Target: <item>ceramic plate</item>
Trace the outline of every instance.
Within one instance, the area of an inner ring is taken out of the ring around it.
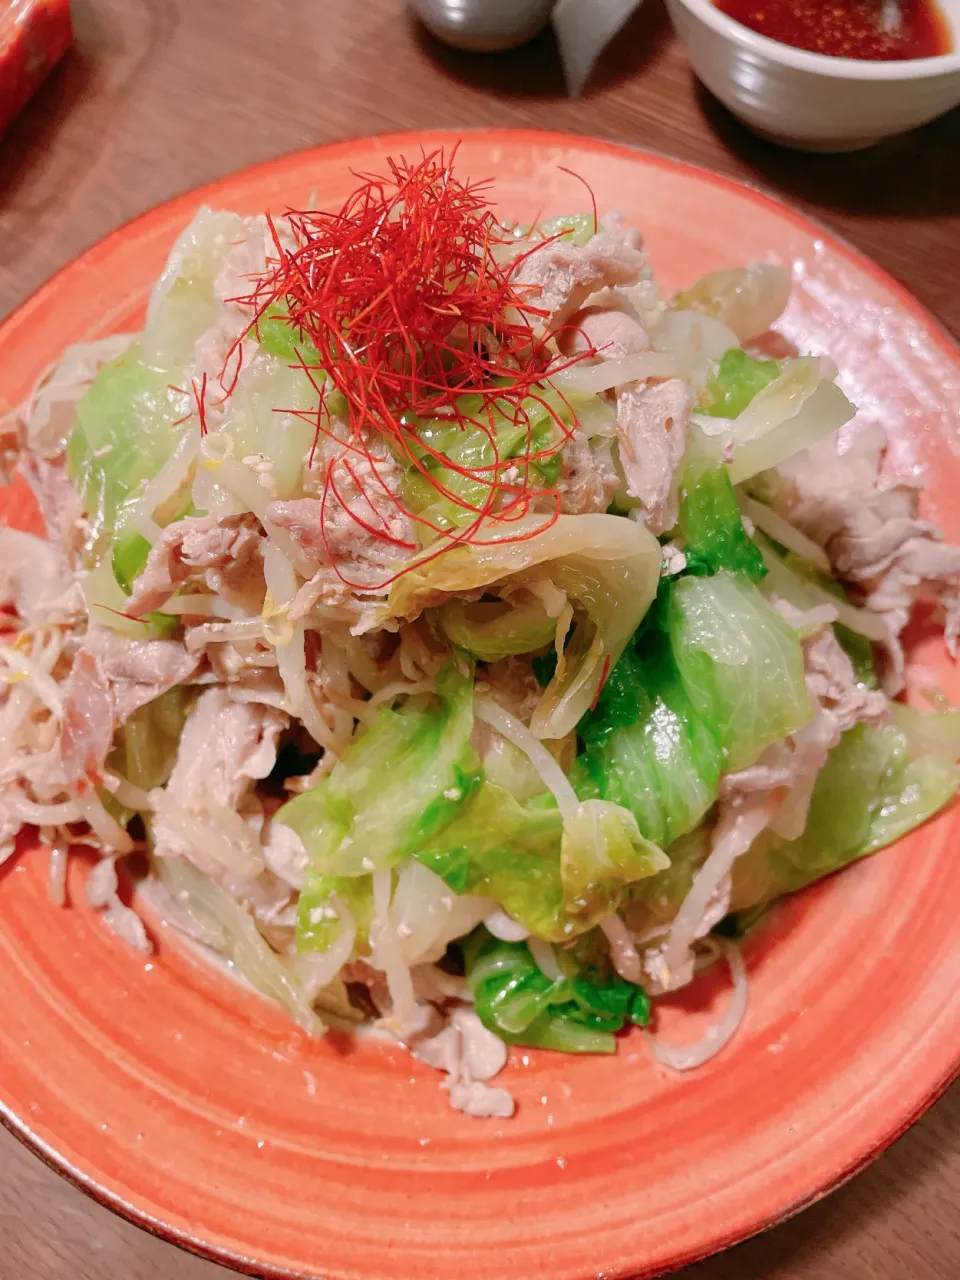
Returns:
[[[278,1011],[240,988],[161,931],[149,963],[117,942],[82,904],[83,862],[74,861],[66,911],[47,901],[43,851],[28,846],[0,871],[0,1103],[7,1123],[47,1160],[119,1212],[199,1252],[258,1274],[349,1280],[572,1280],[652,1275],[730,1244],[802,1207],[861,1167],[919,1116],[958,1071],[960,994],[958,811],[950,811],[897,846],[782,904],[744,947],[751,981],[749,1013],[733,1044],[702,1070],[681,1076],[653,1063],[638,1032],[609,1060],[514,1051],[504,1081],[520,1104],[513,1122],[471,1120],[450,1111],[435,1073],[389,1045],[340,1038],[310,1043]],[[533,132],[476,132],[463,138],[458,169],[475,178],[493,177],[504,214],[520,218],[583,207],[584,189],[561,165],[589,182],[602,209],[619,208],[642,228],[660,281],[668,291],[710,269],[769,255],[792,266],[797,290],[781,328],[803,348],[832,354],[864,415],[892,427],[898,467],[927,469],[927,508],[954,539],[960,537],[957,449],[960,355],[925,312],[895,282],[825,231],[763,195],[683,164],[598,142]],[[263,165],[165,205],[117,231],[55,277],[0,328],[0,405],[16,403],[62,347],[139,325],[149,289],[174,238],[202,202],[251,213],[340,202],[355,183],[349,170],[378,168],[386,156],[454,142],[453,133],[348,142]],[[717,974],[659,1007],[660,1033],[678,1043],[701,1034],[728,994]],[[959,687],[938,640],[919,634],[918,655],[948,689]],[[35,521],[20,492],[4,498],[10,521]]]

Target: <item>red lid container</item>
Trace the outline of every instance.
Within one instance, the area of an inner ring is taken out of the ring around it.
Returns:
[[[52,67],[71,45],[73,38],[69,0],[0,0],[0,133],[34,92]]]

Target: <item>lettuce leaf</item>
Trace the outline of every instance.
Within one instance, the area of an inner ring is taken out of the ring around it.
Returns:
[[[623,887],[668,866],[665,854],[640,836],[630,813],[596,800],[584,803],[566,824],[551,799],[523,805],[501,788],[485,782],[437,837],[416,851],[413,857],[442,878],[455,893],[476,895],[493,900],[534,935],[550,942],[563,942],[590,928],[619,905]]]
[[[185,367],[192,362],[196,341],[221,319],[221,304],[215,293],[215,280],[224,260],[234,246],[246,238],[246,224],[239,214],[202,207],[179,237],[170,252],[164,269],[151,294],[141,341],[146,362],[153,368],[172,370]]]
[[[323,381],[319,372],[309,373],[262,348],[244,366],[229,400],[221,428],[233,440],[233,455],[238,458],[259,454],[271,461],[276,498],[291,498],[301,495],[303,462],[316,440],[315,411],[320,399],[313,381]]]
[[[454,892],[491,898],[536,936],[560,942],[566,935],[564,931],[563,889],[560,872],[560,850],[563,828],[562,816],[556,807],[529,807],[521,804],[505,791],[487,781],[471,796],[458,815],[436,838],[414,852],[414,858],[442,878]]]
[[[493,937],[481,927],[469,939],[464,949],[467,982],[474,996],[476,1012],[486,1027],[508,1042],[568,1052],[614,1053],[616,1035],[628,1022],[643,1025],[649,1023],[649,1001],[642,989],[614,978],[604,981],[589,973],[552,980],[540,970],[525,943],[507,943]]]
[[[350,911],[356,926],[356,940],[354,944],[354,956],[368,951],[369,933],[373,912],[372,879],[371,875],[351,876],[332,876],[317,874],[310,877],[304,886],[298,901],[297,949],[301,954],[327,951],[337,939],[342,924],[335,910],[330,910],[333,896],[337,896]]]
[[[546,529],[540,515],[512,522],[491,522],[478,545],[453,547],[442,555],[416,562],[392,587],[383,616],[413,620],[426,607],[438,604],[445,596],[460,594],[481,587],[495,590],[498,585],[517,587],[534,576],[546,577],[566,595],[574,611],[574,626],[555,672],[531,721],[531,730],[541,738],[564,738],[594,701],[609,669],[616,663],[656,594],[662,555],[658,541],[641,525],[614,515],[561,516]]]
[[[469,601],[454,599],[447,602],[434,615],[439,626],[451,643],[485,662],[494,662],[506,656],[530,653],[553,642],[557,626],[557,619],[547,614],[542,602],[532,597],[515,603],[504,601]]]
[[[759,548],[748,535],[744,526],[734,490],[725,467],[714,465],[706,459],[696,458],[686,467],[680,486],[679,524],[687,548],[697,556],[698,560],[713,572],[722,568],[741,573],[758,583],[768,572]]]
[[[543,220],[536,225],[535,230],[544,240],[556,237],[579,246],[585,245],[595,234],[596,228],[593,213],[559,215]]]
[[[355,877],[393,866],[426,842],[453,818],[482,780],[481,766],[469,741],[473,725],[473,675],[463,676],[452,661],[437,675],[438,706],[383,709],[366,733],[346,751],[329,776],[282,807],[273,819],[297,832],[310,857],[310,874],[301,898],[298,930],[304,946],[312,935],[311,911],[330,896],[324,881],[315,890],[314,883],[321,877]]]
[[[322,998],[309,998],[291,958],[279,956],[260,934],[252,917],[232,895],[201,872],[186,857],[161,857],[154,859],[153,869],[172,900],[175,917],[185,916],[184,925],[188,933],[205,941],[234,965],[239,973],[259,992],[283,1005],[298,1024],[310,1034],[321,1034],[322,1027],[313,1007],[313,1003],[324,1004]]]
[[[192,408],[190,397],[171,388],[171,372],[148,366],[137,343],[115,360],[103,366],[77,406],[77,419],[66,450],[67,470],[97,528],[107,533],[123,526],[127,512],[138,499],[142,484],[155,476],[174,448],[182,429],[176,425]]]
[[[714,733],[723,753],[723,772],[734,771],[753,763],[767,745],[798,729],[813,715],[805,684],[803,657],[797,634],[749,581],[723,570],[710,577],[685,576],[672,584],[666,604],[666,625],[676,666],[695,711]]]
[[[664,848],[698,823],[715,799],[722,765],[721,747],[716,735],[695,709],[683,683],[666,636],[652,627],[621,659],[607,683],[596,708],[577,727],[586,747],[578,758],[572,780],[580,797],[597,796],[631,810],[644,837]]]
[[[739,415],[732,419],[710,421],[709,416],[694,425],[692,439],[696,452],[710,458],[718,465],[728,457],[731,446],[734,456],[726,463],[732,483],[739,484],[762,472],[774,467],[838,429],[853,416],[854,407],[833,380],[826,376],[819,357],[783,360],[777,377],[756,393]]]
[[[791,279],[789,271],[776,264],[758,262],[745,267],[726,268],[711,272],[697,280],[689,289],[678,292],[671,304],[673,308],[698,310],[723,321],[731,327],[740,341],[745,342],[767,331],[784,310],[790,295]]]
[[[318,382],[325,377],[321,370],[321,357],[315,346],[290,319],[289,312],[285,305],[273,303],[250,329],[250,336],[256,338],[261,348],[268,353],[289,364],[302,364],[313,368]]]
[[[422,447],[412,446],[426,474],[412,464],[405,473],[401,492],[409,507],[440,530],[451,530],[471,524],[489,501],[491,485],[495,488],[503,483],[503,476],[495,467],[518,455],[549,450],[562,439],[544,397],[528,398],[519,406],[502,410],[495,401],[487,405],[479,394],[459,397],[457,409],[468,424],[428,419],[420,421],[417,433]],[[555,483],[561,464],[560,451],[531,465],[533,483]],[[423,523],[419,527],[420,538],[427,546],[439,535]],[[469,424],[471,418],[484,426]]]
[[[146,790],[166,785],[176,761],[181,734],[193,699],[189,691],[179,686],[165,692],[132,714],[119,731],[115,767],[120,774],[136,785]]]
[[[721,359],[714,374],[708,379],[700,400],[700,409],[712,416],[734,418],[744,411],[757,393],[778,377],[780,369],[776,361],[755,359],[739,348],[731,348]]]
[[[570,915],[593,922],[615,910],[620,900],[620,890],[629,884],[654,875],[669,866],[669,860],[663,852],[641,834],[636,818],[628,808],[600,799],[586,799],[564,824],[561,846],[561,873],[565,908]]]
[[[861,857],[890,844],[940,810],[956,792],[960,778],[956,763],[946,755],[926,755],[910,760],[908,737],[893,724],[878,728],[860,723],[845,733],[818,776],[813,793],[806,829],[795,841],[778,841],[767,832],[734,864],[731,909],[738,912],[762,904],[807,885]]]

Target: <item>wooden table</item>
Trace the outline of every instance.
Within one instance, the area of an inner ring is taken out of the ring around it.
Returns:
[[[277,154],[347,136],[427,126],[540,126],[618,139],[674,154],[774,189],[836,228],[907,284],[955,334],[960,334],[960,112],[917,133],[853,157],[801,157],[753,139],[695,84],[658,1],[647,0],[580,103],[565,101],[555,48],[547,35],[519,53],[489,59],[447,52],[408,21],[401,0],[289,0],[260,4],[218,0],[75,0],[77,45],[0,144],[0,314],[5,313],[60,265],[122,221],[189,187]],[[883,1158],[844,1189],[792,1221],[720,1257],[685,1270],[684,1280],[949,1280],[960,1275],[960,1092],[954,1090]],[[183,1254],[120,1221],[56,1177],[5,1133],[0,1131],[0,1279],[9,1280],[214,1280],[223,1270]]]

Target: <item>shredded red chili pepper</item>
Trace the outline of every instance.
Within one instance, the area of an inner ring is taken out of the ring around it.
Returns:
[[[299,413],[315,426],[314,451],[325,434],[343,447],[325,468],[322,510],[337,500],[367,534],[402,548],[414,545],[393,535],[382,513],[384,502],[438,537],[437,554],[455,545],[488,541],[489,517],[510,523],[535,510],[544,520],[506,540],[533,536],[554,522],[561,506],[558,491],[544,483],[534,466],[560,452],[576,424],[572,413],[561,413],[545,394],[544,375],[590,355],[590,351],[558,362],[555,332],[545,328],[546,312],[531,303],[512,275],[525,254],[508,253],[516,238],[498,223],[488,198],[489,182],[463,182],[452,174],[456,148],[449,157],[437,150],[416,161],[390,160],[387,176],[359,175],[360,184],[338,212],[288,210],[281,224],[268,217],[274,247],[266,271],[248,295],[230,300],[251,308],[253,333],[266,316],[285,315],[303,351],[314,347],[319,356],[300,359],[318,392],[318,409]],[[468,515],[458,528],[441,528],[389,489],[380,475],[384,444],[402,466],[414,468],[438,493]],[[468,469],[434,448],[420,429],[426,420],[484,432],[490,443],[489,461]],[[241,369],[241,338],[229,351],[219,378],[225,397],[233,391]],[[504,421],[525,431],[525,444],[502,458],[495,427]],[[542,422],[544,409],[557,428],[546,448],[533,447],[531,407]],[[479,482],[482,498],[473,501],[443,483],[441,470]],[[347,483],[362,491],[370,519],[340,497],[339,487]],[[331,388],[340,394],[339,423],[331,410]],[[466,410],[463,396],[478,397]]]
[[[595,710],[609,674],[611,665],[611,660],[610,655],[606,656],[602,665],[601,674],[595,695],[590,705],[589,709],[591,712]]]

